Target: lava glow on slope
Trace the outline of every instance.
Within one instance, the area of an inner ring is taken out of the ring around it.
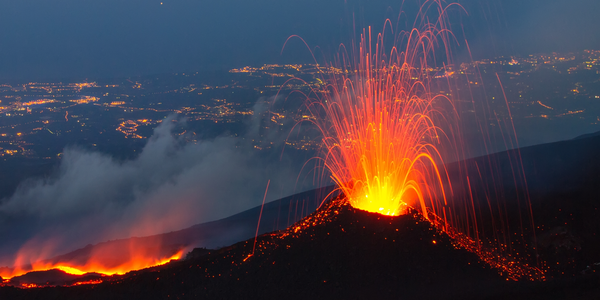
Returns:
[[[165,257],[161,257],[137,255],[132,256],[125,260],[122,258],[113,259],[112,263],[105,257],[93,257],[83,264],[79,264],[76,262],[58,262],[40,261],[31,263],[24,267],[17,267],[13,269],[4,268],[0,270],[0,275],[7,283],[12,278],[36,271],[46,271],[56,269],[72,275],[83,275],[89,273],[95,273],[109,276],[112,275],[122,275],[128,272],[163,265],[173,260],[177,260],[181,258],[183,254],[183,249],[173,255]],[[97,280],[91,280],[93,281],[77,282],[77,285],[89,283],[101,283]],[[25,287],[38,287],[35,285],[31,286],[22,286]]]

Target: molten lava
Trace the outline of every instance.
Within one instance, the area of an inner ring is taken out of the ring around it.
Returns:
[[[19,266],[12,269],[4,268],[0,270],[0,277],[4,278],[8,283],[12,278],[36,271],[44,271],[57,269],[69,274],[76,275],[83,275],[89,273],[96,273],[104,275],[121,275],[131,271],[143,269],[156,266],[163,265],[173,260],[177,260],[182,257],[183,249],[173,255],[165,257],[141,256],[143,255],[132,256],[125,260],[122,258],[113,258],[112,264],[107,258],[97,257],[93,257],[88,261],[82,264],[71,261],[60,262],[40,261],[34,262],[26,266]],[[99,283],[98,279],[93,281],[79,282],[76,284]],[[36,287],[34,286],[24,286],[27,287]]]

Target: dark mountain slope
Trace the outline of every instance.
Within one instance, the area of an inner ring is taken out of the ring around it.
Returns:
[[[500,215],[497,203],[504,203],[504,213],[507,217],[503,220],[510,229],[510,234],[519,235],[524,233],[523,242],[537,247],[537,253],[530,251],[532,256],[537,255],[551,267],[549,275],[574,277],[600,261],[600,190],[600,135],[591,135],[581,138],[507,151],[470,159],[460,165],[456,163],[447,165],[451,178],[465,178],[464,174],[470,174],[470,185],[476,207],[487,233],[494,232],[489,221],[494,216]],[[456,198],[467,197],[463,193],[468,192],[467,181],[455,181],[454,188]],[[533,216],[533,231],[529,217]]]

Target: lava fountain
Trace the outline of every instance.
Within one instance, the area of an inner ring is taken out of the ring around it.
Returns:
[[[446,8],[440,7],[440,15],[435,23],[423,22],[420,27],[394,35],[395,42],[388,51],[385,46],[386,32],[378,33],[374,40],[370,27],[363,30],[358,47],[351,48],[354,55],[349,56],[344,52],[328,67],[330,76],[324,89],[309,101],[308,109],[315,118],[315,123],[323,136],[325,154],[322,159],[333,180],[355,208],[387,215],[404,214],[408,206],[418,208],[427,219],[431,211],[442,216],[447,200],[447,193],[451,192],[448,175],[444,167],[445,155],[456,150],[454,136],[458,115],[452,100],[447,95],[434,93],[429,79],[433,70],[441,70],[434,65],[436,58],[435,50],[439,44],[444,45],[451,34],[447,28],[443,12]],[[385,24],[392,26],[388,19]]]
[[[486,174],[497,174],[499,161],[492,157],[482,165],[465,161],[472,149],[467,149],[460,126],[463,122],[458,108],[454,74],[458,70],[452,62],[452,53],[458,44],[458,39],[452,32],[446,13],[451,9],[463,9],[456,3],[446,5],[440,0],[428,0],[422,5],[412,26],[407,30],[398,30],[389,19],[385,21],[382,32],[373,35],[371,27],[363,29],[357,43],[353,41],[349,49],[342,44],[334,60],[318,67],[323,85],[306,96],[306,107],[312,118],[307,121],[314,124],[322,136],[323,154],[317,159],[323,164],[323,177],[328,171],[331,178],[354,208],[392,216],[404,214],[411,208],[417,210],[436,227],[450,235],[463,247],[477,253],[482,259],[506,273],[514,279],[526,276],[530,278],[542,278],[541,271],[523,262],[523,267],[512,267],[520,254],[513,247],[527,248],[521,212],[516,217],[520,223],[519,241],[512,239],[509,224],[513,217],[507,210],[507,201],[529,199],[518,195],[513,199],[500,191],[502,182],[492,176],[488,179]],[[508,157],[515,183],[524,180],[519,152],[509,152]],[[480,121],[475,126],[481,127],[482,141],[487,150],[490,139]],[[517,138],[513,126],[514,136],[503,135],[504,142]],[[473,110],[477,110],[471,91],[471,101]],[[493,187],[484,186],[486,181],[492,181]],[[451,173],[447,167],[454,162]],[[475,180],[479,186],[473,188]]]

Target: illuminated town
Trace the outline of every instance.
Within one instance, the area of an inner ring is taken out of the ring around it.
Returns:
[[[65,146],[75,145],[109,152],[130,151],[120,156],[128,157],[134,155],[152,134],[152,130],[168,116],[175,113],[186,119],[187,125],[178,133],[187,135],[189,141],[197,141],[197,136],[207,137],[223,135],[244,136],[246,125],[254,118],[261,118],[261,133],[269,129],[289,133],[293,125],[309,118],[302,106],[302,96],[291,91],[307,92],[323,87],[322,73],[341,73],[342,69],[311,64],[280,65],[270,64],[259,67],[246,66],[217,74],[182,73],[107,81],[5,84],[0,85],[0,154],[4,161],[18,157],[47,160],[59,159]],[[552,124],[559,126],[565,122],[578,124],[578,130],[593,131],[600,125],[600,51],[587,50],[580,53],[560,53],[532,55],[525,57],[504,57],[464,63],[459,66],[427,70],[432,76],[443,81],[454,80],[458,97],[463,97],[467,86],[485,85],[493,109],[494,104],[504,105],[504,97],[498,87],[498,77],[502,82],[515,124],[524,130]],[[314,134],[288,134],[285,147],[306,151],[319,150],[319,142]],[[271,146],[274,141],[264,140],[252,140],[255,149],[262,150]],[[526,132],[521,135],[528,145]],[[274,101],[277,94],[284,101]],[[538,141],[533,139],[529,144],[534,144]],[[471,101],[468,96],[464,101]]]

